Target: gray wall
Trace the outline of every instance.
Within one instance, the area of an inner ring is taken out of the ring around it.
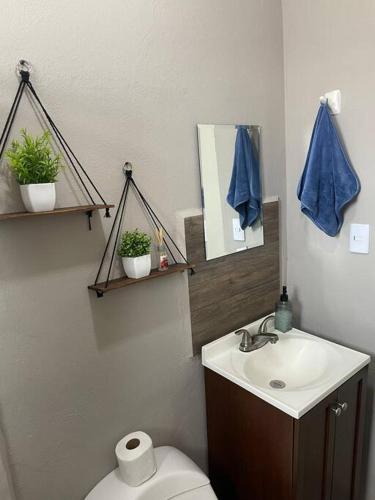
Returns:
[[[0,25],[0,120],[4,120],[16,87],[15,64],[21,56],[33,62],[35,69],[33,80],[45,103],[108,200],[117,202],[123,181],[120,165],[126,159],[134,162],[139,183],[176,235],[176,211],[200,207],[196,123],[256,123],[262,126],[262,140],[265,195],[283,194],[284,173],[284,130],[281,5],[273,0],[202,1],[148,0],[75,1],[3,0]],[[0,233],[0,300],[1,322],[0,347],[0,417],[19,500],[78,500],[115,465],[112,447],[127,432],[140,428],[152,434],[156,445],[171,443],[181,448],[203,466],[206,448],[203,382],[199,359],[192,360],[186,277],[178,275],[115,292],[99,300],[85,288],[93,279],[111,222],[95,216],[93,231],[88,233],[83,215],[2,222]],[[2,173],[0,210],[19,207],[16,189]],[[25,108],[18,125],[37,130],[37,124]],[[65,181],[59,184],[59,205],[72,201]],[[130,225],[142,224],[133,204],[129,206]]]
[[[375,222],[375,171],[374,126],[375,100],[373,96],[375,81],[373,59],[375,40],[375,3],[371,0],[352,1],[348,0],[283,0],[286,86],[286,113],[287,189],[288,281],[299,312],[298,323],[304,328],[372,354],[375,352],[375,330],[373,314],[375,285],[375,252],[372,240],[370,255],[358,255],[349,253],[349,223],[370,223],[372,236]],[[323,93],[337,88],[342,90],[342,113],[337,116],[337,122],[353,164],[361,181],[362,189],[357,201],[345,212],[345,222],[340,234],[334,238],[329,238],[300,213],[296,192],[297,184],[303,168],[310,135],[319,104],[319,96]],[[367,499],[375,499],[375,443],[372,438],[370,445],[371,449],[367,486]],[[369,407],[369,423],[371,423],[372,403],[370,398]],[[374,374],[371,368],[370,384],[374,386]]]

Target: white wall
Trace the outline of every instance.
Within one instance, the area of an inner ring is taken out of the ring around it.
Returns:
[[[277,0],[188,0],[112,0],[108,1],[2,0],[0,22],[0,119],[3,123],[17,84],[14,72],[15,63],[23,56],[34,64],[33,81],[50,112],[108,200],[117,202],[123,182],[121,167],[124,160],[134,161],[137,179],[155,207],[174,231],[176,211],[200,207],[196,123],[255,123],[261,125],[265,195],[284,194],[284,142],[283,73],[281,7]],[[152,434],[156,445],[174,443],[203,465],[206,449],[203,383],[199,359],[191,360],[186,283],[181,275],[115,292],[98,301],[85,287],[93,280],[111,221],[95,217],[93,231],[88,233],[84,216],[62,217],[2,222],[0,232],[0,315],[0,418],[10,459],[18,500],[80,500],[99,479],[114,467],[113,445],[127,432],[140,428]],[[0,210],[18,205],[15,187],[1,177]],[[37,128],[25,106],[16,127]],[[59,187],[60,205],[71,200],[63,181]],[[141,221],[131,203],[128,214],[131,226]]]
[[[352,1],[348,0],[283,0],[286,89],[286,132],[288,280],[294,300],[299,311],[298,324],[309,331],[313,331],[371,354],[375,354],[375,327],[373,313],[375,285],[375,250],[373,238],[369,255],[349,254],[349,226],[351,222],[371,224],[372,237],[375,225],[375,171],[374,126],[375,100],[373,96],[375,85],[375,73],[373,61],[375,38],[375,3],[371,0]],[[337,88],[342,90],[342,113],[337,116],[337,123],[342,134],[353,165],[361,181],[362,189],[357,201],[346,210],[343,228],[337,237],[331,239],[313,225],[309,219],[301,214],[296,194],[297,184],[303,168],[310,136],[319,105],[319,95]],[[372,440],[367,484],[367,500],[375,497],[374,441]],[[372,411],[372,392],[374,384],[374,369],[370,367],[370,396],[368,412],[370,426]]]

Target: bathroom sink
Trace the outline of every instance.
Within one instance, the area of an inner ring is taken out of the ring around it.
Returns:
[[[255,351],[249,356],[236,349],[232,353],[233,368],[244,378],[262,388],[270,388],[270,382],[277,380],[283,383],[274,385],[278,388],[286,388],[289,392],[319,385],[331,376],[330,363],[340,363],[340,358],[335,350],[327,344],[323,344],[313,339],[304,338],[295,333],[279,334],[279,342],[275,344],[268,344],[262,348]]]
[[[279,337],[279,341],[275,344],[269,343],[257,350],[247,353],[241,352],[239,348],[240,338],[233,332],[207,345],[202,347],[202,362],[204,366],[216,372],[295,418],[299,418],[363,367],[370,362],[370,356],[296,329],[284,333],[273,330]],[[262,319],[244,327],[252,334],[256,334]]]

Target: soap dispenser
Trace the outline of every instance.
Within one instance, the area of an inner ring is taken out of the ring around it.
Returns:
[[[282,293],[280,297],[280,302],[276,303],[275,310],[275,328],[281,332],[285,332],[289,331],[292,327],[292,307],[290,301],[288,300],[287,287],[283,285]]]

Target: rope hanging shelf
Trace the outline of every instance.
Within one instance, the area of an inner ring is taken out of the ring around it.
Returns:
[[[87,287],[96,292],[98,298],[110,291],[115,290],[147,280],[159,278],[175,273],[189,270],[193,275],[194,271],[194,265],[189,263],[172,238],[140,190],[133,177],[133,171],[131,163],[126,162],[123,168],[125,179],[125,183],[106,246],[101,261],[94,284]],[[131,188],[141,207],[143,207],[148,217],[152,227],[158,232],[162,229],[164,234],[163,241],[174,263],[170,265],[167,270],[160,271],[157,269],[152,269],[150,274],[142,278],[134,279],[124,276],[120,278],[111,279],[111,274],[125,212],[125,208],[128,195],[130,188]],[[111,255],[105,281],[99,282],[106,258],[111,245],[112,238],[115,233]],[[179,255],[180,263],[176,257],[175,253]]]
[[[0,161],[3,155],[23,94],[27,90],[33,101],[39,109],[46,120],[52,133],[62,150],[69,166],[78,183],[90,202],[90,204],[59,208],[50,211],[42,212],[20,212],[4,213],[0,214],[0,221],[2,220],[49,215],[61,215],[73,213],[84,213],[87,215],[89,228],[91,231],[91,218],[94,211],[105,209],[105,217],[110,217],[110,213],[109,209],[115,206],[112,204],[108,204],[103,197],[71,148],[43,104],[30,80],[31,64],[24,60],[20,60],[16,68],[16,72],[20,78],[20,82],[3,130],[0,139]]]

